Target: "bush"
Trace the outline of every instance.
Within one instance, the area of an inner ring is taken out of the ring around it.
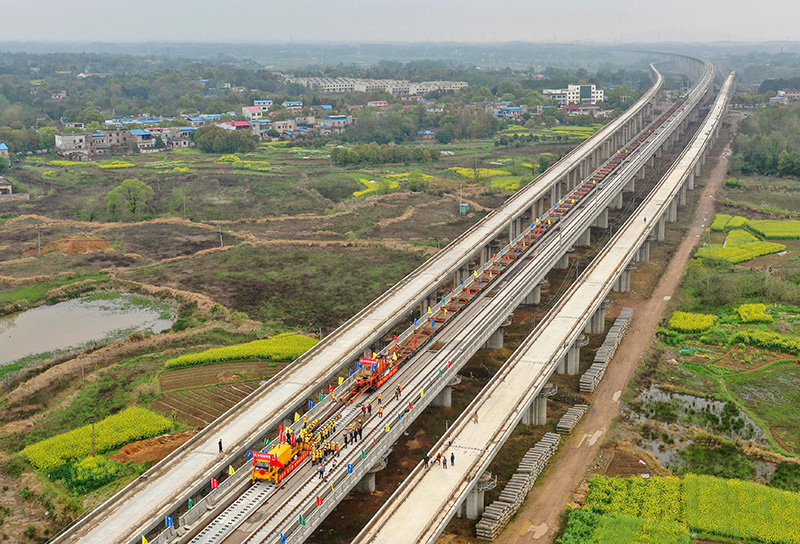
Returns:
[[[95,455],[65,465],[51,472],[49,476],[55,480],[59,479],[64,481],[65,486],[74,493],[82,494],[90,492],[103,486],[113,481],[126,472],[126,466],[100,455]]]
[[[766,313],[767,306],[762,303],[758,303],[754,304],[744,304],[739,306],[737,310],[740,318],[743,323],[769,323],[773,320],[771,314]]]
[[[702,332],[712,327],[715,323],[716,317],[711,314],[704,314],[676,311],[669,320],[669,328],[675,330],[682,332]]]
[[[95,448],[97,452],[105,452],[131,442],[159,435],[171,429],[173,425],[170,420],[140,407],[130,407],[95,424]],[[53,469],[69,461],[90,455],[92,445],[92,425],[90,424],[27,446],[20,452],[35,468],[46,470]]]
[[[794,354],[795,355],[800,355],[800,340],[774,333],[763,331],[740,330],[735,332],[730,336],[729,343],[733,344],[737,343],[762,348],[767,350]]]
[[[303,335],[292,333],[283,333],[268,339],[259,340],[247,343],[220,348],[216,348],[197,353],[184,355],[167,361],[164,366],[168,369],[174,369],[206,364],[230,361],[251,360],[278,361],[293,361],[318,343],[318,340]]]

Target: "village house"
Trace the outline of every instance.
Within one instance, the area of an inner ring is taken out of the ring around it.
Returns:
[[[0,156],[7,157],[5,158],[10,158],[10,151],[8,146],[4,143],[0,142]]]
[[[244,106],[241,111],[244,118],[249,121],[262,118],[264,112],[260,107],[256,106]]]

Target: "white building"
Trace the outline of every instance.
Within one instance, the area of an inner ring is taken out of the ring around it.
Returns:
[[[258,106],[246,106],[242,108],[242,115],[249,121],[258,119],[262,119],[264,111]]]
[[[55,134],[55,146],[59,154],[66,156],[77,155],[84,155],[88,156],[89,152],[86,139],[86,134],[70,133],[63,134]]]
[[[563,105],[572,104],[593,104],[604,101],[604,90],[597,90],[595,85],[574,85],[570,84],[567,89],[546,89],[542,91],[543,97],[548,98]]]
[[[254,100],[253,106],[257,107],[264,113],[269,112],[273,104],[273,101],[268,99],[264,99],[262,100]]]

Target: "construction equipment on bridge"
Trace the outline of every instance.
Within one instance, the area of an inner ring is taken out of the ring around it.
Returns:
[[[602,189],[602,182],[620,166],[631,152],[635,150],[673,114],[685,102],[680,99],[601,165],[589,176],[575,187],[539,217],[532,220],[530,227],[501,253],[475,271],[468,284],[462,283],[463,288],[453,289],[449,295],[445,295],[435,311],[429,306],[428,313],[415,320],[413,330],[401,338],[396,335],[386,351],[386,355],[362,358],[359,363],[358,375],[351,389],[341,396],[339,400],[350,404],[364,394],[378,389],[417,351],[422,348],[464,307],[502,274],[514,260],[519,258],[541,237],[558,224],[561,218],[593,191]]]
[[[277,485],[303,463],[308,456],[314,441],[312,434],[314,426],[310,426],[301,431],[299,437],[292,433],[290,429],[281,429],[281,443],[275,446],[267,453],[263,451],[252,452],[253,458],[253,467],[251,479],[252,483],[262,479],[268,480]]]

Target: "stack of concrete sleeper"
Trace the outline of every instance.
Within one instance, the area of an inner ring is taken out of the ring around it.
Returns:
[[[578,404],[566,410],[568,411],[562,416],[557,424],[556,429],[558,433],[565,434],[570,433],[583,416],[589,410],[589,405]]]
[[[593,363],[581,378],[579,387],[581,393],[592,393],[603,376],[609,363],[613,357],[627,330],[633,317],[633,308],[626,307],[622,309],[618,317],[609,331],[603,343],[596,353]]]
[[[511,478],[504,488],[497,500],[486,507],[476,528],[478,540],[494,541],[519,508],[536,480],[558,447],[560,440],[560,435],[553,433],[546,433],[542,439],[538,442],[525,455],[521,461],[517,471]]]

